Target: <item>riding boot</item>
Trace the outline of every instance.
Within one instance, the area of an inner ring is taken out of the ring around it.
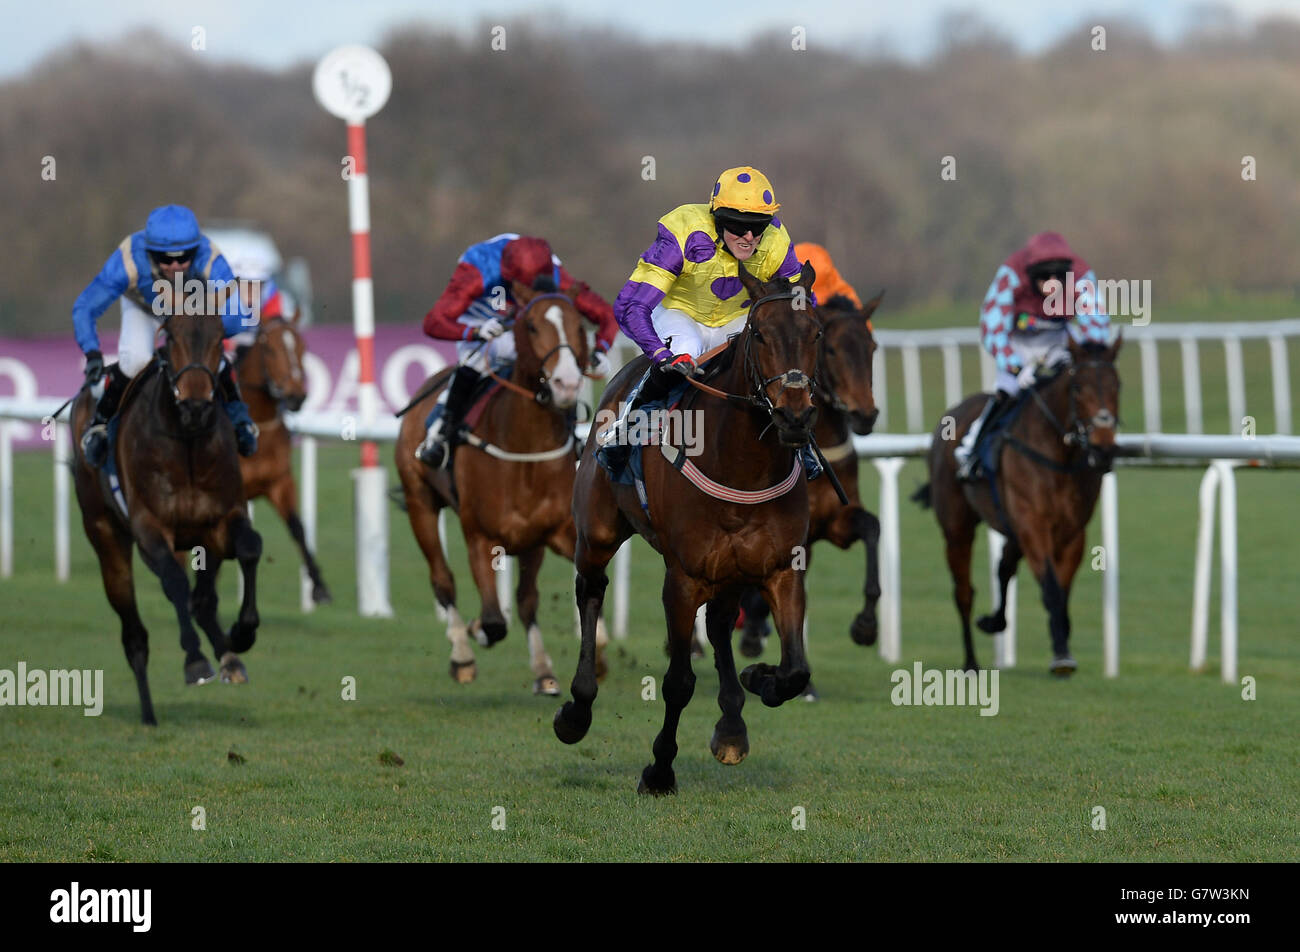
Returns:
[[[434,468],[441,468],[449,464],[454,447],[459,441],[459,431],[473,392],[482,376],[471,367],[462,365],[458,367],[449,386],[444,409],[441,417],[435,421],[429,429],[425,439],[416,452],[416,458]]]
[[[597,460],[615,477],[621,474],[631,454],[631,445],[627,437],[629,422],[634,413],[646,404],[665,400],[679,379],[676,373],[665,370],[666,362],[652,366],[638,391],[624,407],[621,415],[601,434],[596,452]]]
[[[235,428],[238,452],[245,457],[252,456],[257,450],[258,429],[252,419],[248,407],[243,401],[237,384],[234,379],[232,366],[223,359],[218,376],[224,410]]]
[[[980,416],[972,425],[953,453],[959,465],[956,475],[959,481],[969,481],[979,477],[979,448],[982,431],[993,423],[1010,401],[1010,395],[998,389],[986,404]]]
[[[121,370],[118,364],[109,364],[105,371],[105,383],[103,392],[98,401],[94,415],[82,437],[81,444],[83,455],[92,466],[100,469],[106,461],[109,447],[107,432],[107,424],[115,415],[129,379]]]

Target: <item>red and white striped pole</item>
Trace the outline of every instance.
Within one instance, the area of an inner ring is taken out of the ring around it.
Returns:
[[[376,422],[378,403],[374,363],[374,304],[370,246],[370,222],[365,120],[383,106],[391,89],[391,77],[386,63],[376,51],[363,46],[345,46],[328,53],[318,65],[312,82],[320,105],[347,122],[348,155],[343,168],[348,187],[349,227],[351,235],[353,268],[353,320],[359,358],[358,431],[367,434]],[[354,470],[358,607],[360,615],[389,617],[393,614],[389,598],[388,553],[388,509],[386,503],[386,469],[379,464],[377,443],[362,439],[360,469]]]

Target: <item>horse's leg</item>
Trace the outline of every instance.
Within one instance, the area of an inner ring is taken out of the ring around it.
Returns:
[[[1055,581],[1054,607],[1049,607],[1050,618],[1049,622],[1054,658],[1051,668],[1053,674],[1068,678],[1077,668],[1077,664],[1070,654],[1069,641],[1071,626],[1068,611],[1068,601],[1073,579],[1080,563],[1085,545],[1085,531],[1080,531],[1075,537],[1060,547],[1048,566],[1051,578]],[[1048,600],[1044,588],[1044,602]]]
[[[653,744],[654,761],[644,769],[638,788],[639,793],[657,795],[676,793],[676,784],[672,763],[678,751],[676,735],[681,712],[692,698],[696,678],[691,667],[691,650],[694,634],[696,613],[705,596],[696,583],[678,569],[670,569],[665,578],[663,594],[668,630],[670,662],[662,684],[665,709],[663,726]]]
[[[770,611],[759,587],[750,586],[745,588],[740,597],[739,603],[744,612],[744,620],[739,647],[740,652],[744,657],[753,658],[761,656],[766,636],[770,633],[770,625],[766,622]]]
[[[231,652],[225,635],[220,626],[218,618],[218,597],[216,589],[218,565],[212,564],[196,570],[196,581],[191,597],[191,611],[198,624],[207,635],[220,665],[219,672],[220,680],[225,683],[246,683],[248,679],[246,669],[237,656]]]
[[[109,517],[92,522],[86,519],[85,525],[88,536],[99,558],[102,580],[110,604],[118,615],[121,623],[121,639],[126,657],[135,677],[141,705],[142,723],[157,726],[147,679],[148,645],[148,633],[138,613],[133,584],[131,536],[110,523]]]
[[[879,579],[878,548],[881,524],[875,515],[861,508],[851,509],[853,534],[863,542],[866,552],[866,576],[864,586],[864,607],[854,620],[850,629],[851,638],[857,645],[870,646],[876,643],[878,635],[877,605],[881,594]]]
[[[304,529],[297,511],[298,500],[296,483],[291,473],[286,470],[267,492],[267,496],[285,523],[293,539],[299,550],[313,586],[312,599],[317,604],[327,604],[332,602],[332,596],[322,577],[318,564],[306,541]]]
[[[446,636],[451,645],[450,676],[459,683],[466,684],[475,680],[477,672],[476,662],[466,623],[457,611],[455,581],[441,546],[438,530],[438,519],[441,508],[431,487],[418,476],[409,479],[403,474],[403,480],[408,518],[414,534],[429,567],[430,583],[437,602],[446,613],[447,627]]]
[[[706,626],[710,642],[714,650],[715,665],[719,675],[719,692],[718,703],[723,715],[717,723],[710,741],[710,749],[717,760],[726,765],[736,765],[745,758],[749,749],[746,725],[741,715],[745,699],[744,691],[738,679],[731,644],[731,635],[737,618],[739,597],[735,594],[716,597],[709,602],[706,611]]]
[[[809,682],[810,670],[805,656],[803,640],[803,626],[806,605],[802,570],[786,567],[769,576],[764,583],[764,591],[773,612],[773,616],[782,642],[781,665],[776,667],[763,663],[751,665],[740,674],[740,681],[745,688],[760,697],[766,706],[775,707],[801,694]]]
[[[166,597],[172,604],[176,613],[180,630],[180,646],[185,653],[184,676],[187,684],[204,684],[216,678],[208,659],[202,653],[190,611],[190,589],[188,577],[176,560],[173,544],[150,515],[142,511],[134,517],[134,534],[146,565],[159,577]]]
[[[575,561],[576,549],[576,525],[569,521],[546,542],[552,550],[570,562]],[[608,667],[605,654],[609,639],[602,612],[596,619],[596,676],[598,683],[603,683],[608,672]]]
[[[247,652],[253,645],[260,622],[260,618],[256,605],[256,590],[257,568],[262,552],[262,538],[253,528],[245,509],[241,506],[233,510],[227,520],[226,530],[233,544],[233,557],[238,560],[244,583],[243,597],[238,616],[228,635],[229,646],[232,651],[239,653]]]
[[[539,597],[537,582],[545,551],[542,546],[519,554],[519,579],[516,592],[516,603],[520,620],[526,630],[531,671],[535,677],[532,693],[558,697],[560,692],[558,682],[553,672],[553,664],[545,649],[541,631],[536,620]]]
[[[480,593],[482,606],[480,616],[476,623],[475,634],[481,645],[491,647],[506,637],[508,631],[505,618],[498,599],[494,563],[496,557],[492,549],[500,547],[487,535],[478,535],[471,538],[467,533],[466,540],[471,570],[477,587]]]
[[[1006,603],[1009,583],[1015,576],[1019,561],[1022,555],[1017,542],[1009,537],[1003,547],[998,569],[999,593],[996,611],[977,620],[976,625],[985,633],[993,634],[1005,631],[1007,625],[1006,616]]]

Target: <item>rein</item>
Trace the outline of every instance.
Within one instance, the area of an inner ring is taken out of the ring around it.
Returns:
[[[1097,417],[1086,423],[1078,417],[1076,402],[1078,390],[1076,378],[1077,368],[1090,366],[1107,367],[1117,373],[1113,363],[1096,360],[1088,360],[1070,366],[1066,372],[1070,381],[1068,389],[1069,413],[1066,424],[1062,425],[1046,403],[1037,387],[1031,391],[1032,398],[1049,424],[1061,438],[1066,447],[1076,446],[1085,449],[1084,454],[1070,463],[1059,462],[1036,450],[1009,432],[1005,434],[1004,441],[1034,463],[1054,471],[1070,474],[1097,468],[1099,461],[1099,451],[1092,447],[1090,439],[1092,432],[1099,423]]]

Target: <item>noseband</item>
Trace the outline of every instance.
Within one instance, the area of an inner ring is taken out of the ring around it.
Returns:
[[[214,400],[220,388],[216,373],[204,364],[200,362],[193,361],[173,373],[166,351],[168,346],[164,344],[156,350],[155,357],[158,361],[176,402],[180,403],[179,380],[184,374],[193,370],[200,370],[207,374],[212,384]],[[174,315],[170,315],[163,323],[162,328],[170,341],[171,337],[168,325]]]

